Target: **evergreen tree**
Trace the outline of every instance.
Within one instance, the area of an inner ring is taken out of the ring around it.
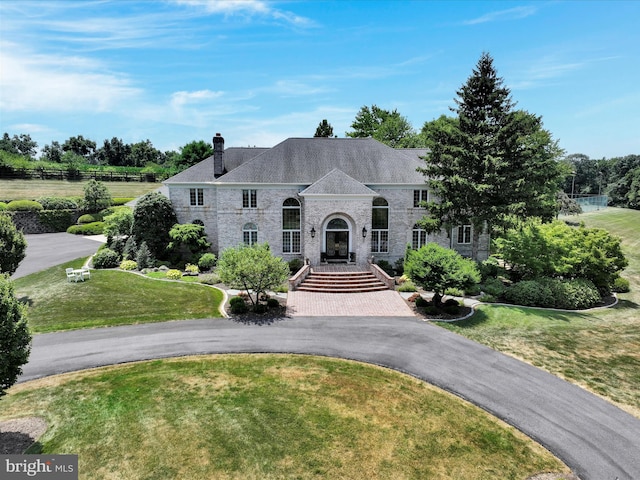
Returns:
[[[507,228],[514,220],[536,215],[550,221],[555,215],[558,185],[562,178],[562,169],[557,159],[562,153],[550,133],[542,128],[541,118],[524,111],[514,110],[510,92],[494,69],[492,56],[484,52],[470,77],[457,93],[456,107],[451,110],[457,114],[456,118],[443,117],[424,125],[423,132],[429,151],[425,159],[427,164],[422,170],[436,198],[427,204],[428,213],[422,222],[425,229],[432,231],[464,224],[473,224],[472,258],[476,259],[479,237],[485,227]]]
[[[314,137],[324,137],[326,138],[333,137],[333,128],[329,122],[325,119],[323,119],[318,126],[314,135]]]

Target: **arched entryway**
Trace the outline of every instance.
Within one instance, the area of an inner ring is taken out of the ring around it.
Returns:
[[[349,259],[349,252],[352,251],[352,239],[350,222],[345,218],[341,216],[334,216],[329,218],[324,227],[323,236],[323,248],[324,258],[327,261],[347,262]]]

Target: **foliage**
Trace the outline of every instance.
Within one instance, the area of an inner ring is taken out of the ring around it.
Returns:
[[[618,293],[626,293],[630,291],[630,283],[628,279],[618,276],[614,281],[612,288],[612,291]]]
[[[122,253],[124,259],[132,259],[135,257],[137,249],[137,245],[134,237],[129,237],[125,242]]]
[[[506,291],[506,287],[500,279],[496,278],[488,278],[480,284],[481,291],[492,296],[497,297],[501,297],[504,293]]]
[[[207,271],[212,269],[216,265],[217,259],[216,255],[210,252],[202,254],[198,261],[198,267],[203,271]]]
[[[27,323],[27,307],[18,301],[15,295],[14,285],[8,274],[0,274],[0,398],[6,394],[6,390],[14,384],[22,371],[22,365],[27,363],[30,352],[31,335]]]
[[[375,104],[370,107],[364,105],[357,114],[355,119],[351,126],[354,131],[346,132],[346,136],[354,138],[366,138],[371,137],[393,148],[406,147],[415,147],[419,146],[416,134],[409,121],[396,110],[390,111],[380,108]]]
[[[47,226],[56,232],[65,232],[73,223],[74,215],[76,211],[74,210],[43,210],[38,213],[38,219],[42,224]]]
[[[173,280],[180,280],[182,277],[182,272],[179,270],[175,269],[171,269],[166,272],[166,278]]]
[[[135,199],[133,198],[135,197],[116,197],[112,199],[112,205],[115,206],[123,206],[127,203]]]
[[[211,245],[207,240],[204,226],[193,224],[175,224],[169,231],[169,235],[170,241],[168,245],[168,250],[181,254],[182,258],[190,258],[208,251]]]
[[[128,208],[124,209],[117,209],[112,213],[104,217],[104,234],[108,237],[127,237],[131,235],[133,226],[133,221],[134,219],[132,210]]]
[[[329,122],[325,119],[323,119],[318,126],[315,132],[314,137],[323,137],[327,138],[329,137],[333,137],[333,128]]]
[[[399,285],[397,290],[400,292],[416,292],[417,290],[416,286],[414,284],[411,280],[406,280]]]
[[[154,262],[146,243],[147,242],[142,242],[135,255],[135,259],[140,269],[152,267]]]
[[[480,274],[476,265],[472,260],[464,258],[456,252],[433,243],[429,243],[417,250],[409,250],[405,262],[405,273],[413,282],[426,290],[434,292],[434,305],[439,306],[442,294],[449,288],[457,288],[464,289],[480,281]]]
[[[243,245],[227,249],[223,251],[218,262],[218,273],[225,284],[234,287],[243,288],[249,295],[251,302],[255,305],[258,301],[261,294],[284,283],[289,275],[289,266],[282,258],[273,256],[267,243],[263,244],[255,244],[251,246]],[[255,300],[250,294],[250,290],[255,296]]]
[[[432,304],[421,296],[418,296],[415,300],[415,306],[419,308],[423,308],[430,305]]]
[[[72,210],[78,208],[78,204],[73,199],[62,197],[41,197],[37,199],[37,202],[41,204],[44,210]]]
[[[221,283],[219,275],[216,274],[218,273],[210,273],[208,274],[200,275],[199,280],[199,282],[205,284],[210,285],[214,285],[220,283]]]
[[[118,253],[108,248],[102,248],[93,256],[92,260],[93,266],[98,269],[110,268],[114,268],[118,266],[120,259]]]
[[[84,206],[90,213],[97,212],[111,205],[111,195],[104,184],[95,180],[91,180],[84,186]]]
[[[564,280],[546,278],[537,280],[527,280],[516,283],[505,291],[504,297],[508,302],[520,305],[566,309],[581,309],[593,307],[599,303],[601,299],[598,291],[592,282],[582,279]]]
[[[17,135],[15,134],[11,137],[5,132],[0,140],[0,149],[10,153],[22,155],[28,157],[32,157],[36,154],[37,148],[37,142],[33,141],[29,134],[21,134]]]
[[[136,270],[138,267],[138,263],[132,260],[124,260],[120,263],[119,267],[120,269],[128,271],[132,270]]]
[[[497,253],[511,267],[511,271],[517,278],[532,279],[543,277],[584,278],[592,281],[603,294],[608,292],[618,275],[628,264],[620,246],[620,239],[611,235],[604,229],[583,227],[573,228],[562,222],[557,221],[549,224],[541,224],[537,222],[530,222],[518,229],[513,229],[495,241]]]
[[[185,169],[196,164],[214,154],[212,145],[202,140],[198,141],[193,141],[180,148],[180,155],[176,160],[176,166],[181,169]]]
[[[376,263],[386,274],[390,276],[394,276],[394,270],[391,264],[387,261],[383,259],[379,259]]]
[[[43,210],[43,206],[39,202],[31,200],[13,200],[7,204],[7,210],[10,211],[31,211],[29,212],[39,211]]]
[[[192,274],[198,274],[200,270],[199,269],[198,265],[190,264],[186,264],[185,267],[185,272]]]
[[[71,152],[81,157],[86,160],[92,160],[94,156],[96,149],[96,143],[92,140],[86,139],[81,135],[80,135],[73,137],[73,136],[66,140],[62,146],[62,150],[65,152]]]
[[[138,244],[146,242],[152,256],[158,259],[163,259],[170,240],[169,233],[170,229],[177,223],[177,218],[169,199],[160,193],[152,192],[141,197],[136,206],[133,213],[134,220],[132,232]]]
[[[402,276],[404,273],[404,257],[397,259],[395,263],[394,264],[394,268],[396,275],[398,275]]]
[[[78,235],[99,235],[103,234],[104,228],[104,222],[92,222],[92,223],[81,225],[73,225],[67,228],[67,233]]]
[[[276,308],[280,306],[280,302],[275,298],[268,298],[267,301],[267,307],[273,309],[271,308]]]
[[[535,280],[525,280],[512,285],[505,293],[505,299],[510,303],[526,306],[551,307],[554,303],[554,299],[553,294],[548,287]]]
[[[99,221],[97,217],[91,214],[86,214],[82,215],[78,218],[77,223],[81,225],[91,223],[98,221]]]
[[[291,259],[289,262],[288,261],[290,274],[293,275],[299,271],[302,267],[303,266],[303,262],[302,260],[298,258],[293,258],[295,259]]]
[[[582,209],[580,205],[573,199],[568,196],[565,192],[559,191],[557,195],[558,213],[561,215],[578,215],[582,213]]]
[[[22,232],[17,229],[10,216],[5,213],[0,213],[0,273],[7,273],[11,276],[17,269],[20,262],[25,258],[27,243]]]
[[[497,76],[491,56],[484,52],[467,81],[457,93],[455,118],[442,117],[422,127],[428,150],[425,167],[419,170],[427,177],[435,199],[427,203],[428,213],[422,223],[428,231],[465,224],[473,224],[472,258],[477,258],[479,236],[485,226],[505,228],[514,220],[537,216],[550,220],[556,214],[556,192],[564,171],[557,159],[562,152],[547,130],[543,130],[541,118],[527,112],[514,110],[509,89],[503,86],[503,80]]]
[[[4,211],[7,210],[7,204],[4,202],[0,202],[0,211]]]

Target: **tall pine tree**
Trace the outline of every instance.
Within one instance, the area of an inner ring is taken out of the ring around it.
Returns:
[[[556,160],[562,153],[550,133],[542,128],[541,118],[521,110],[514,110],[510,92],[494,69],[492,56],[484,52],[472,74],[457,93],[456,107],[450,109],[458,116],[453,118],[444,116],[425,124],[422,132],[426,140],[429,151],[425,159],[427,164],[420,171],[426,175],[428,184],[436,198],[427,203],[428,213],[421,222],[429,232],[465,224],[473,224],[472,256],[476,260],[480,235],[485,228],[500,227],[505,228],[515,219],[523,219],[529,216],[539,216],[550,220],[554,217],[558,184],[562,176],[562,169]]]

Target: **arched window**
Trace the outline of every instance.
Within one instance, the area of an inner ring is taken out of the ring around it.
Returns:
[[[258,230],[256,224],[249,222],[251,223],[246,223],[243,227],[243,240],[245,244],[250,246],[257,243],[257,238]]]
[[[283,253],[300,253],[301,249],[301,209],[299,201],[294,198],[288,198],[283,202],[282,213],[282,227],[283,245],[282,249]]]
[[[389,231],[389,206],[387,201],[383,198],[380,197],[373,200],[372,213],[371,251],[374,253],[388,253]]]
[[[417,224],[414,224],[412,232],[412,247],[415,251],[427,243],[427,232],[423,229]]]

